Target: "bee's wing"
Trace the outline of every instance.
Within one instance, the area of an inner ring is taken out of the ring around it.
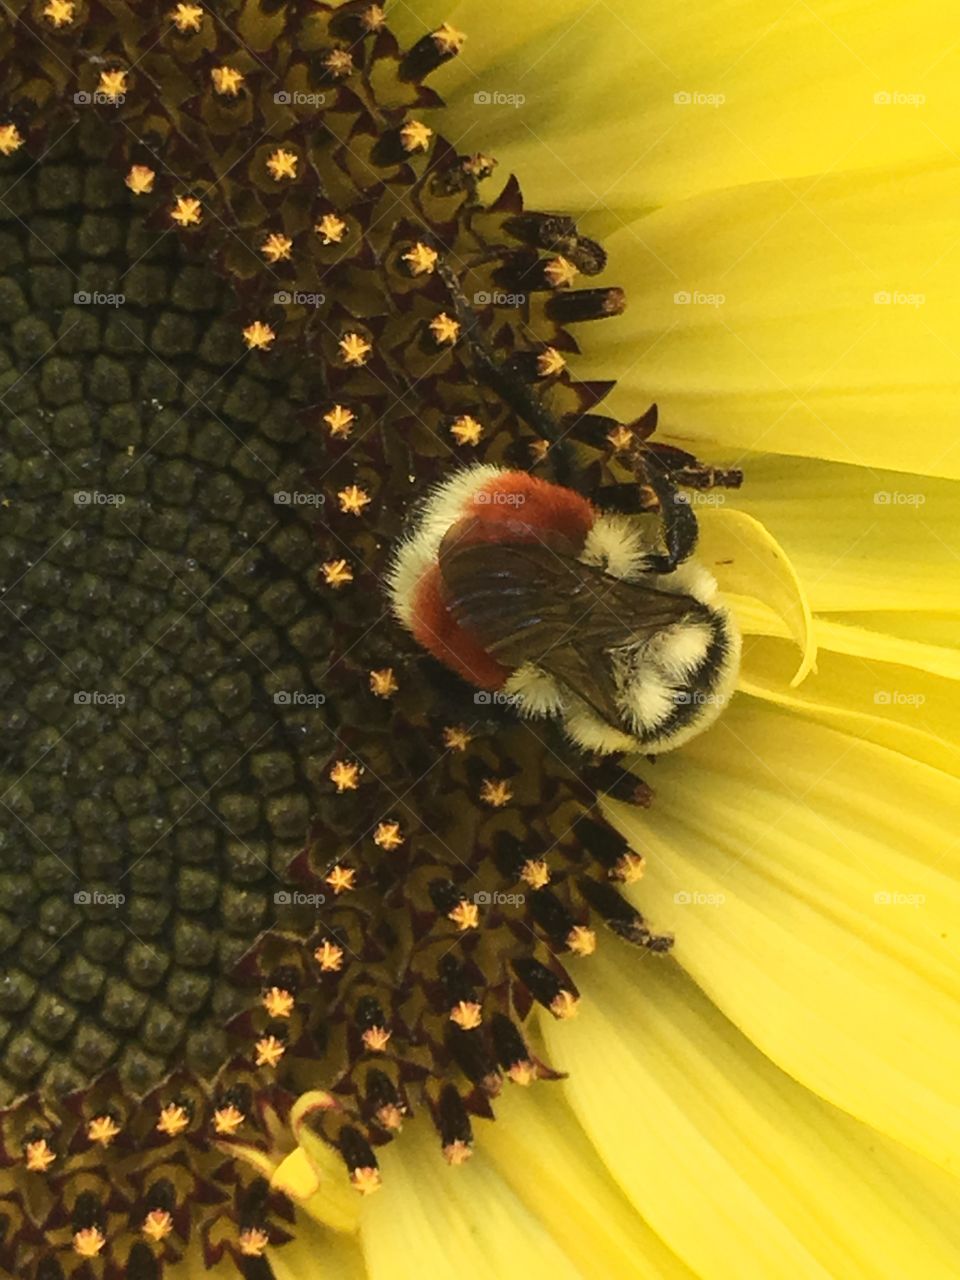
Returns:
[[[686,596],[660,592],[639,584],[624,582],[578,560],[569,544],[553,539],[548,542],[473,541],[456,525],[443,541],[438,555],[446,604],[457,621],[505,666],[516,667],[529,660],[557,677],[588,702],[603,719],[616,723],[618,716],[611,665],[604,651],[644,641],[665,627],[699,611],[696,601]]]

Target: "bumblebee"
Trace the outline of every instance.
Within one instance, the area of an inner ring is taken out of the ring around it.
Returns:
[[[693,558],[698,530],[692,506],[661,471],[650,479],[660,505],[660,530],[650,517],[603,510],[574,490],[519,471],[478,464],[461,470],[433,490],[412,514],[409,530],[396,550],[389,575],[389,592],[396,617],[424,649],[472,685],[510,700],[524,717],[556,717],[577,747],[599,754],[630,751],[654,754],[677,748],[713,723],[731,698],[739,671],[740,635],[710,573]]]

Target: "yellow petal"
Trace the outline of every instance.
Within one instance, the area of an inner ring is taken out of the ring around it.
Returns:
[[[319,1189],[301,1204],[302,1209],[319,1223],[341,1232],[356,1231],[360,1218],[360,1198],[349,1182],[343,1162],[330,1146],[324,1142],[306,1125],[300,1125],[297,1130],[298,1140],[306,1155],[308,1165],[319,1179]],[[302,1177],[305,1167],[301,1161],[297,1167]],[[306,1187],[306,1178],[302,1179],[301,1186]]]
[[[303,1213],[298,1213],[294,1230],[294,1239],[281,1247],[267,1250],[275,1280],[366,1280],[366,1270],[359,1242],[354,1238],[325,1229],[312,1221]]]
[[[821,649],[816,676],[806,681],[800,690],[786,687],[795,654],[783,641],[747,637],[744,646],[739,689],[859,737],[875,742],[954,774],[960,774],[960,752],[956,744],[956,727],[960,720],[960,684],[901,663],[858,655],[848,656]],[[876,652],[905,657],[921,646],[876,636]],[[834,638],[843,629],[835,625],[829,631]],[[953,653],[954,665],[960,665],[960,657]]]
[[[642,1220],[603,1167],[555,1084],[542,1084],[526,1090],[507,1087],[495,1104],[497,1123],[483,1127],[479,1141],[519,1200],[541,1221],[583,1276],[605,1276],[639,1280],[694,1280],[692,1273]]]
[[[280,1163],[270,1180],[273,1188],[282,1192],[296,1201],[309,1200],[318,1191],[321,1179],[303,1147],[299,1147]]]
[[[803,182],[773,182],[711,194],[659,210],[606,241],[618,282],[627,287],[630,303],[625,314],[601,333],[585,332],[583,342],[593,358],[578,363],[576,370],[619,378],[609,407],[631,417],[652,399],[659,401],[666,430],[695,441],[719,442],[727,450],[772,451],[928,475],[960,477],[960,440],[956,428],[960,318],[960,246],[949,210],[960,180],[960,164],[953,161],[923,168],[825,175],[806,193]],[[875,489],[888,488],[877,475]]]
[[[916,612],[859,613],[841,614],[818,620],[818,630],[823,644],[839,652],[856,653],[899,661],[906,665],[954,679],[960,679],[960,655],[956,649],[957,625],[956,615],[928,613]]]
[[[814,617],[813,626],[819,652],[830,650],[835,653],[908,667],[952,680],[960,680],[960,652],[946,643],[932,643],[930,637],[951,641],[955,639],[958,624],[954,615],[905,614],[893,611],[879,614],[840,614]],[[733,608],[742,633],[746,636],[791,638],[786,622],[768,606],[755,599],[727,594],[724,601]]]
[[[583,1280],[542,1222],[525,1208],[484,1152],[481,1138],[472,1159],[452,1170],[441,1157],[439,1140],[424,1117],[405,1128],[402,1139],[377,1153],[383,1173],[383,1187],[363,1202],[361,1238],[370,1276],[375,1280],[462,1280],[466,1277],[552,1276],[560,1280]]]
[[[790,683],[796,686],[815,667],[816,653],[810,610],[803,588],[786,554],[763,525],[746,513],[726,506],[701,512],[699,516],[700,532],[698,555],[717,578],[722,591],[758,598],[780,614],[801,651],[801,662]]]
[[[960,846],[955,835],[960,783],[935,769],[775,708],[740,697],[713,729],[656,766],[654,805],[642,814],[618,805],[615,820],[648,856],[647,874],[635,898],[656,928],[676,932],[676,956],[718,1006],[783,1069],[837,1105],[945,1167],[953,1167],[960,1144],[960,1091],[955,1065],[960,1058],[960,955],[954,945],[960,913]]]
[[[898,0],[834,0],[829,4],[785,4],[780,0],[757,0],[735,9],[723,0],[703,0],[684,11],[669,0],[614,6],[587,0],[555,0],[549,5],[526,4],[492,10],[486,0],[462,0],[445,14],[470,34],[463,55],[436,75],[437,86],[452,105],[444,127],[470,130],[480,145],[521,175],[534,202],[572,209],[592,209],[611,226],[626,212],[710,190],[776,179],[801,179],[804,191],[815,187],[818,174],[907,163],[945,154],[956,141],[956,121],[960,116],[960,58],[951,24],[940,0],[921,0],[906,7]],[[525,95],[521,105],[474,102],[476,92]]]
[[[741,1280],[745,1277],[788,1277],[792,1280],[890,1280],[908,1274],[944,1280],[958,1273],[960,1253],[953,1210],[960,1183],[816,1097],[775,1067],[723,1016],[670,959],[636,955],[614,941],[576,969],[584,997],[581,1017],[567,1027],[546,1026],[544,1032],[553,1060],[571,1073],[563,1087],[599,1152],[645,1218],[703,1280]]]
[[[804,586],[814,613],[892,611],[960,614],[960,483],[902,472],[879,472],[863,467],[787,457],[750,454],[737,461],[745,473],[743,489],[726,496],[726,506],[744,510],[762,522],[783,547]],[[935,643],[956,645],[957,627],[954,621]],[[882,434],[895,446],[898,434],[888,428]]]

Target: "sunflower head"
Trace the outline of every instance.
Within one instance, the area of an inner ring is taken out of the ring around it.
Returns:
[[[5,720],[16,743],[1,778],[12,825],[2,867],[2,1157],[11,1185],[7,1261],[13,1275],[148,1274],[197,1255],[249,1268],[289,1236],[290,1195],[311,1196],[327,1151],[362,1195],[381,1185],[377,1153],[417,1110],[429,1115],[450,1166],[470,1158],[475,1117],[490,1117],[503,1086],[554,1077],[525,1028],[535,1004],[558,1022],[575,1017],[580,999],[568,962],[596,950],[598,924],[652,953],[670,947],[618,890],[638,878],[643,862],[598,814],[596,794],[646,799],[642,783],[598,746],[577,753],[548,722],[535,731],[499,698],[472,692],[390,616],[390,568],[423,496],[480,468],[601,514],[620,509],[653,530],[681,486],[739,482],[651,439],[655,410],[622,422],[598,411],[609,386],[575,379],[572,326],[621,313],[622,290],[580,285],[604,269],[605,252],[568,217],[527,209],[515,178],[486,197],[493,158],[463,153],[419,117],[439,100],[423,81],[462,50],[465,36],[446,22],[402,50],[376,4],[177,5],[164,17],[124,4],[101,16],[56,0],[3,29],[8,75],[0,99],[3,201],[1,358],[16,486],[1,550],[19,651],[1,681]],[[35,38],[37,21],[56,33],[56,58]]]

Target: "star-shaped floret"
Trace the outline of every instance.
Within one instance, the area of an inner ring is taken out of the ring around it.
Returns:
[[[298,158],[295,153],[279,147],[268,158],[266,162],[267,168],[274,180],[278,182],[288,179],[292,180],[297,177]]]
[[[201,203],[198,199],[188,196],[181,196],[176,199],[171,215],[172,220],[182,227],[192,226],[200,223],[202,215],[201,208]]]
[[[96,92],[110,99],[118,99],[126,94],[128,87],[127,72],[122,69],[114,69],[101,72]]]
[[[355,332],[346,333],[340,340],[339,347],[344,363],[350,366],[361,366],[366,363],[372,351],[372,344],[361,335]]]
[[[390,698],[398,691],[399,687],[392,668],[373,670],[369,673],[371,691],[377,696],[383,698]]]
[[[556,376],[566,368],[566,362],[561,352],[553,347],[548,347],[538,355],[537,366],[539,375],[543,377]]]
[[[75,4],[70,0],[49,0],[43,10],[43,16],[48,19],[55,28],[59,28],[69,24],[73,21],[75,14]]]
[[[276,1068],[287,1049],[283,1041],[272,1035],[268,1035],[257,1041],[255,1045],[255,1062],[258,1067],[268,1066]]]
[[[290,259],[293,241],[282,233],[273,232],[268,236],[261,246],[260,252],[266,260],[272,264],[282,260]]]
[[[339,760],[334,763],[329,772],[329,776],[338,793],[357,789],[362,771],[361,766],[355,762]]]
[[[392,851],[398,848],[405,842],[398,821],[381,821],[374,832],[373,837],[375,844],[387,851]]]
[[[482,802],[494,808],[502,808],[509,803],[513,795],[511,785],[504,779],[486,779],[481,786],[480,797]]]
[[[450,427],[450,432],[458,444],[462,446],[477,446],[483,434],[483,428],[480,422],[470,415],[464,414],[457,418]]]
[[[332,243],[340,243],[347,230],[347,223],[335,213],[326,213],[318,221],[314,229],[325,245]]]
[[[444,312],[434,317],[428,325],[435,340],[440,345],[452,345],[458,340],[461,328],[460,323]]]
[[[242,336],[248,348],[254,350],[265,350],[270,348],[276,337],[274,330],[264,322],[257,320],[242,330]]]
[[[134,195],[149,194],[153,190],[156,177],[155,171],[147,166],[135,163],[130,169],[125,178],[125,184]]]
[[[215,92],[223,96],[237,96],[244,82],[245,77],[240,71],[227,65],[222,65],[211,70],[211,78]]]
[[[182,34],[198,32],[201,28],[203,17],[203,10],[201,6],[185,3],[179,3],[169,16],[177,30]]]
[[[464,899],[459,902],[448,914],[448,918],[456,924],[461,931],[479,927],[479,910],[477,905]]]
[[[355,414],[343,405],[335,404],[323,417],[323,421],[326,422],[332,436],[337,437],[345,437],[349,435],[355,419]]]
[[[429,147],[430,141],[433,136],[433,130],[423,123],[413,120],[404,125],[400,132],[400,138],[404,151],[411,153],[418,151],[426,151]]]
[[[341,512],[358,516],[362,515],[363,510],[372,500],[368,493],[354,483],[338,492],[337,497]]]
[[[321,571],[326,585],[336,589],[353,581],[353,571],[345,558],[332,561],[324,562],[321,566]]]
[[[10,123],[0,126],[0,154],[7,156],[12,154],[23,145],[24,139],[15,125]]]

